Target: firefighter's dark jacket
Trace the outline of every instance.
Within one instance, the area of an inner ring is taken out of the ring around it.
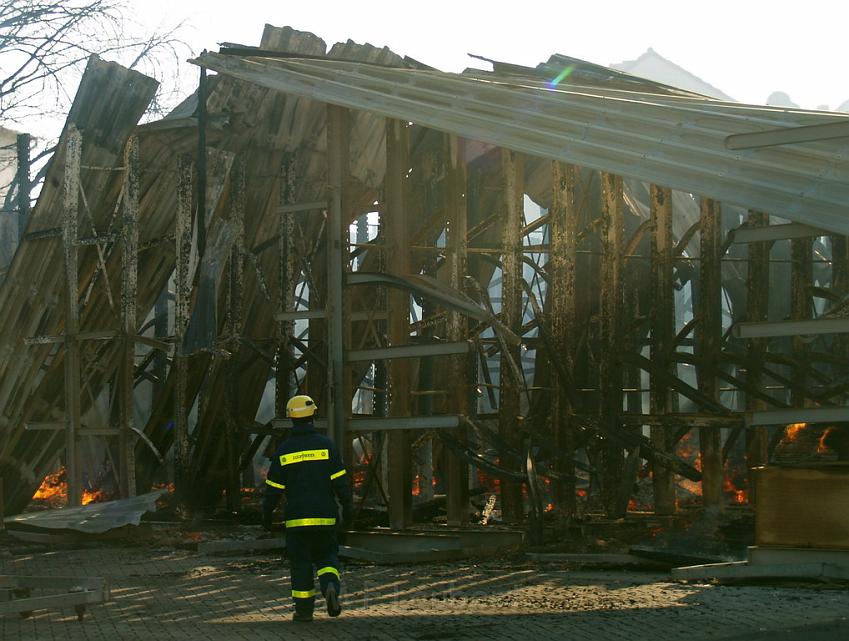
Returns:
[[[287,528],[310,526],[335,525],[338,517],[337,497],[343,509],[343,519],[351,515],[352,495],[348,476],[337,448],[330,439],[316,431],[310,422],[296,424],[289,438],[281,443],[272,461],[267,475],[263,509],[269,515],[277,505],[282,494],[286,496],[285,513]]]

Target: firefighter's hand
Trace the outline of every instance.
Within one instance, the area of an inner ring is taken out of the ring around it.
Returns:
[[[262,526],[266,531],[271,532],[273,524],[272,523],[272,519],[273,513],[270,511],[264,511],[262,518]]]

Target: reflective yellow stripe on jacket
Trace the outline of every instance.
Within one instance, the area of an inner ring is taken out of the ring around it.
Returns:
[[[318,593],[316,589],[306,591],[300,590],[292,590],[292,598],[309,598],[314,596]]]
[[[311,526],[322,526],[335,525],[336,521],[336,518],[302,518],[300,519],[287,520],[285,524],[287,528]]]
[[[266,484],[270,486],[281,490],[285,489],[285,485],[266,479]]]
[[[281,466],[308,461],[314,461],[329,460],[329,449],[322,449],[320,450],[308,450],[286,454],[280,456],[280,462]]]
[[[346,471],[347,470],[343,469],[335,473],[330,476],[330,480],[334,480],[346,474]]]

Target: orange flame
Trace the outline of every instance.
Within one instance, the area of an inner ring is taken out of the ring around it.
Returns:
[[[787,426],[785,432],[784,436],[787,442],[791,442],[795,441],[806,428],[807,428],[808,424],[803,422],[804,423],[794,423]]]
[[[824,431],[820,438],[818,442],[817,451],[818,454],[827,454],[831,449],[826,443],[832,433],[833,433],[835,429],[834,427],[830,427]]]
[[[32,498],[35,500],[50,501],[52,503],[60,503],[67,502],[68,496],[68,486],[66,478],[66,469],[63,467],[57,471],[46,476]],[[86,505],[97,502],[101,502],[110,499],[102,489],[84,489],[81,500],[82,505]]]
[[[82,505],[87,505],[91,503],[100,502],[107,500],[106,494],[100,489],[92,490],[85,489],[83,492],[82,501],[81,499]]]
[[[35,500],[66,501],[68,496],[68,488],[66,478],[66,473],[64,468],[60,468],[57,472],[47,475],[44,479],[32,498]]]

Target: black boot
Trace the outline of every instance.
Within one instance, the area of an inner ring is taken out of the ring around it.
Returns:
[[[331,582],[326,589],[325,596],[327,612],[330,617],[338,617],[342,610],[339,600],[336,585]]]
[[[313,622],[313,616],[311,612],[298,611],[297,608],[293,615],[293,622],[302,622],[300,623],[309,622]]]

